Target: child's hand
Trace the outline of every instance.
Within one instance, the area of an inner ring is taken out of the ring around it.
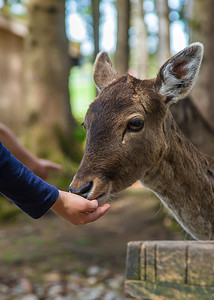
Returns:
[[[51,170],[52,171],[58,171],[62,170],[62,166],[51,161],[43,159],[36,159],[36,162],[34,167],[30,168],[35,174],[44,180],[48,179]]]
[[[88,200],[80,196],[71,193],[60,191],[59,192],[59,196],[57,200],[51,208],[52,210],[70,222],[75,225],[81,225],[86,224],[90,222],[92,222],[98,219],[106,213],[110,206],[109,204],[105,204],[101,207],[98,207],[98,203],[97,200]]]

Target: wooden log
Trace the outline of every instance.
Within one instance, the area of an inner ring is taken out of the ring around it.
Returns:
[[[136,280],[140,280],[140,254],[142,242],[129,242],[127,248],[127,252],[126,271],[126,277],[127,279]]]
[[[189,262],[188,267],[188,284],[194,285],[205,286],[214,286],[214,245],[206,244],[200,244],[198,245],[193,245],[189,246],[188,253],[188,258]]]
[[[128,243],[127,256],[125,288],[125,293],[130,297],[138,299],[173,299],[177,300],[196,299],[209,300],[214,299],[214,242],[178,241],[141,241],[139,242],[132,242]]]
[[[186,282],[186,246],[184,245],[179,245],[175,246],[169,245],[158,245],[156,246],[157,250],[156,261],[157,267],[156,265],[157,273],[157,280],[155,281],[162,282],[181,284],[185,284]]]
[[[126,280],[125,283],[125,292],[127,297],[146,300],[146,299],[157,300],[214,300],[214,287],[202,287],[187,285],[181,285],[162,283],[150,283],[150,282]]]
[[[141,249],[141,272],[141,278],[145,281],[155,282],[156,280],[156,247],[154,243],[154,245],[149,243],[143,243]]]

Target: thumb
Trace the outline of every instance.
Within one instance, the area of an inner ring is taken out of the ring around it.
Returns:
[[[87,200],[84,211],[87,212],[95,211],[98,207],[98,201],[96,200]]]

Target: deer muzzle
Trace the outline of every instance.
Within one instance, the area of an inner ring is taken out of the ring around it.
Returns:
[[[109,180],[102,178],[97,178],[99,177],[94,178],[90,178],[82,180],[75,175],[72,182],[69,187],[69,191],[72,193],[79,195],[90,200],[97,199],[99,206],[103,205],[109,197],[111,192],[111,183]]]

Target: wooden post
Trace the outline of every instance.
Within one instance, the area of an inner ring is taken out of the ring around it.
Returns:
[[[210,300],[214,299],[214,242],[210,241],[205,242],[187,241],[141,241],[128,243],[127,252],[125,292],[128,297],[139,299],[165,300],[169,299],[178,300],[185,300],[189,299],[194,300]]]

